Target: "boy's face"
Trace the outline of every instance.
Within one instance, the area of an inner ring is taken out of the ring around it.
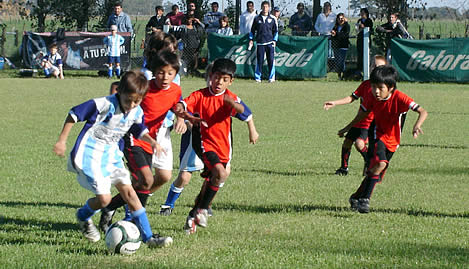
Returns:
[[[227,74],[223,74],[219,72],[216,72],[211,74],[210,79],[211,90],[216,94],[222,93],[223,92],[232,84],[233,80],[231,76]]]
[[[376,84],[372,84],[372,93],[374,97],[375,97],[377,101],[383,101],[387,99],[390,95],[394,89],[393,87],[389,87],[385,84],[383,83],[380,83]]]
[[[57,53],[57,48],[55,47],[53,48],[51,48],[51,54],[54,55]]]
[[[174,79],[177,73],[177,72],[171,65],[167,65],[155,71],[154,75],[156,80],[156,84],[157,88],[161,89],[165,89],[169,88],[170,84]]]
[[[131,93],[133,94],[119,94],[119,99],[121,104],[123,108],[125,113],[127,113],[131,111],[131,110],[135,108],[140,104],[142,100],[142,96],[136,93]]]

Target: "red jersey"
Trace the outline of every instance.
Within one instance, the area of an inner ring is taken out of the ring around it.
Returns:
[[[170,109],[181,100],[182,94],[181,87],[174,83],[171,83],[169,89],[157,89],[154,79],[149,82],[149,88],[145,96],[140,105],[144,113],[144,122],[148,129],[151,137],[156,138],[156,135]],[[153,152],[150,144],[144,141],[133,138],[133,145],[141,147],[148,153],[152,154]]]
[[[374,113],[376,128],[376,138],[382,141],[390,152],[395,152],[399,145],[401,136],[401,117],[410,109],[416,111],[420,106],[414,102],[412,98],[397,90],[394,90],[389,98],[383,101],[378,101],[371,93],[365,96],[361,106],[364,111],[371,111]]]
[[[223,92],[218,94],[213,93],[208,87],[194,92],[191,95],[184,99],[184,104],[187,110],[193,114],[198,114],[201,118],[207,122],[208,127],[201,125],[201,144],[203,152],[213,151],[217,154],[221,162],[227,163],[231,158],[232,149],[231,144],[231,116],[236,115],[236,110],[229,106],[224,105],[224,94],[228,94],[232,98],[238,103],[242,102],[236,95],[227,89]]]
[[[364,80],[359,86],[352,94],[352,96],[356,101],[356,99],[360,99],[360,104],[363,103],[363,97],[366,95],[371,93],[371,82],[368,80]],[[370,125],[374,118],[373,112],[370,112],[367,117],[353,126],[353,127],[358,128],[368,129]]]

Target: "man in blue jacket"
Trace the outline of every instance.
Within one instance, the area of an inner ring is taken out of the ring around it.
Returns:
[[[264,60],[264,54],[266,54],[267,61],[269,70],[269,82],[275,82],[275,76],[274,55],[276,43],[278,39],[278,32],[276,18],[269,13],[270,5],[268,1],[263,1],[261,5],[261,13],[254,19],[249,36],[249,48],[252,48],[254,37],[257,44],[257,61],[255,74],[255,78],[256,82],[261,82],[262,74],[262,67]]]
[[[120,3],[116,3],[115,5],[114,3],[113,11],[114,11],[108,19],[107,26],[109,29],[112,25],[116,25],[118,29],[116,30],[119,32],[129,32],[133,35],[133,29],[132,24],[130,18],[127,14],[122,11],[122,4]]]

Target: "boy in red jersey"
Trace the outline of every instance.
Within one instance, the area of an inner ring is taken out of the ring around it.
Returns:
[[[362,156],[364,160],[365,165],[363,173],[365,175],[368,164],[368,156],[366,143],[369,137],[368,130],[373,120],[373,114],[371,111],[366,118],[356,124],[348,131],[346,136],[342,145],[341,158],[341,167],[335,171],[335,175],[348,175],[348,165],[352,146],[355,142],[355,147]],[[359,86],[351,95],[344,98],[332,101],[328,101],[324,103],[324,109],[327,110],[337,105],[349,104],[358,99],[360,99],[361,104],[363,101],[363,96],[370,93],[371,89],[371,82],[368,80],[362,82]],[[377,66],[385,65],[386,61],[384,56],[378,55],[374,57],[374,65]]]
[[[162,50],[157,56],[152,58],[149,66],[153,73],[155,78],[149,82],[149,86],[147,94],[140,104],[143,110],[145,119],[145,125],[148,127],[150,136],[156,140],[163,148],[163,153],[159,154],[155,154],[150,146],[147,142],[128,136],[125,146],[124,154],[128,162],[128,166],[133,179],[133,186],[143,206],[145,207],[149,195],[171,179],[172,171],[173,159],[169,125],[165,120],[166,115],[170,109],[176,105],[182,98],[182,92],[180,86],[172,82],[179,70],[179,59],[176,54],[168,50]],[[113,198],[111,203],[104,210],[103,208],[99,226],[101,230],[105,231],[112,221],[112,217],[116,209],[124,205],[125,202],[119,194]],[[186,130],[186,126],[182,118],[179,117],[174,128],[177,133],[184,133]],[[152,168],[155,168],[155,177],[152,173]]]
[[[396,89],[396,83],[398,76],[396,69],[388,65],[374,68],[370,76],[370,80],[372,87],[371,93],[365,96],[359,112],[352,122],[338,132],[339,137],[344,136],[354,125],[366,117],[370,112],[374,112],[375,122],[375,141],[373,149],[373,154],[370,163],[368,173],[355,193],[351,196],[349,200],[352,209],[357,209],[361,213],[369,213],[369,201],[376,183],[381,181],[392,157],[399,145],[401,133],[401,116],[410,109],[418,113],[419,115],[416,122],[413,127],[413,135],[416,139],[419,134],[423,134],[421,127],[427,116],[426,110],[421,107],[405,94]]]
[[[195,126],[200,126],[200,141],[193,141],[193,147],[201,158],[205,166],[205,172],[201,174],[206,178],[193,208],[190,212],[185,224],[184,229],[190,235],[196,231],[196,225],[203,227],[207,227],[208,212],[208,208],[218,190],[224,183],[228,176],[226,168],[230,161],[232,153],[231,142],[231,117],[238,113],[244,113],[244,108],[240,99],[235,94],[228,90],[233,81],[233,77],[236,70],[236,65],[232,60],[221,58],[214,61],[210,76],[210,86],[206,88],[196,91],[175,106],[174,111],[180,117],[188,117],[187,111],[200,117],[200,125],[195,121]],[[194,132],[193,137],[197,137]]]

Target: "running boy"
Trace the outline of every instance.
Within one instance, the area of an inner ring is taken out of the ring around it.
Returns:
[[[368,139],[368,130],[373,120],[373,114],[371,111],[366,118],[356,124],[348,131],[346,136],[342,145],[341,158],[341,167],[336,170],[335,174],[344,176],[348,174],[348,165],[353,143],[355,143],[355,147],[362,156],[364,160],[364,176],[368,165],[367,148],[366,143]],[[351,95],[341,99],[333,101],[328,101],[324,103],[324,109],[328,110],[338,105],[350,104],[359,98],[361,103],[363,102],[363,96],[371,92],[371,84],[369,80],[365,80],[360,85]],[[374,62],[375,66],[386,65],[385,56],[377,55]]]
[[[43,68],[45,76],[48,77],[52,76],[52,75],[56,78],[64,79],[63,70],[63,66],[62,59],[59,53],[57,53],[58,49],[57,48],[57,44],[54,43],[49,46],[49,53],[42,59],[41,66]]]
[[[376,67],[370,75],[370,80],[372,88],[371,93],[364,96],[364,100],[356,117],[345,127],[338,132],[339,137],[343,137],[345,133],[349,132],[354,125],[366,117],[370,112],[374,112],[375,124],[375,141],[373,149],[373,153],[367,175],[355,193],[351,196],[349,200],[352,209],[357,209],[361,213],[369,213],[369,201],[376,183],[381,181],[386,171],[392,156],[399,146],[401,133],[401,116],[411,109],[419,114],[416,122],[413,127],[413,135],[416,139],[419,134],[423,134],[421,127],[427,116],[427,111],[413,101],[414,100],[396,89],[396,84],[398,77],[396,69],[388,65]]]
[[[172,243],[172,237],[164,237],[152,233],[145,209],[140,202],[131,185],[129,172],[125,168],[122,158],[123,154],[118,145],[119,140],[130,130],[134,136],[147,141],[155,151],[160,153],[164,150],[149,134],[147,129],[143,122],[143,111],[139,105],[147,91],[148,83],[143,74],[137,71],[130,71],[125,74],[120,82],[117,94],[91,100],[72,108],[68,115],[58,140],[54,147],[54,152],[60,156],[64,156],[66,149],[66,142],[69,134],[74,124],[79,121],[87,121],[78,138],[70,154],[68,165],[68,170],[77,174],[77,179],[81,186],[93,192],[95,196],[87,201],[84,206],[77,210],[76,217],[84,237],[93,242],[100,241],[100,234],[92,221],[92,216],[111,201],[111,184],[116,186],[123,198],[129,205],[131,211],[132,219],[139,229],[143,240],[149,247],[166,246]]]
[[[150,136],[155,139],[163,149],[162,153],[154,154],[150,143],[131,136],[126,142],[125,156],[128,162],[128,167],[132,174],[133,184],[142,205],[145,206],[151,193],[155,191],[171,179],[173,164],[172,148],[170,134],[171,129],[166,121],[166,116],[169,110],[182,99],[182,92],[180,87],[172,82],[179,69],[179,59],[176,54],[168,50],[164,50],[158,53],[158,56],[152,57],[149,66],[156,78],[149,82],[149,89],[141,104],[145,119],[145,125],[148,126]],[[99,226],[104,232],[111,223],[113,215],[116,209],[124,205],[125,201],[119,193],[112,200],[112,201],[102,212]],[[185,124],[182,118],[179,117],[174,128],[177,133],[181,133],[185,132]],[[155,168],[155,177],[152,173],[152,168]]]
[[[226,168],[230,162],[232,150],[231,145],[231,117],[238,113],[244,113],[244,106],[240,103],[241,101],[235,94],[228,90],[228,86],[232,84],[234,74],[236,70],[236,65],[232,60],[222,58],[215,60],[210,76],[210,86],[192,93],[189,97],[185,98],[183,102],[178,103],[173,109],[177,116],[188,118],[188,112],[200,116],[200,123],[196,121],[195,126],[200,126],[200,140],[194,140],[193,146],[197,153],[201,156],[208,173],[194,206],[190,212],[185,224],[184,229],[190,235],[196,231],[196,225],[203,227],[207,227],[208,208],[217,192],[224,183],[228,175]]]
[[[108,36],[103,39],[104,44],[107,46],[108,58],[108,74],[109,78],[113,78],[113,64],[115,64],[116,68],[115,72],[117,77],[120,78],[120,46],[124,44],[124,40],[125,41],[123,37],[117,34],[117,26],[112,24],[110,28],[112,33]]]

